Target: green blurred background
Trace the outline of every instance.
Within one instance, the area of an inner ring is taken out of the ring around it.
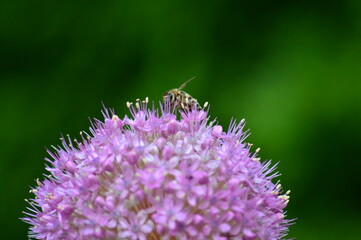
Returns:
[[[101,102],[115,109],[119,117],[128,113],[124,102],[148,96],[151,100],[159,101],[163,93],[169,89],[180,86],[187,79],[197,76],[185,89],[202,103],[207,101],[211,104],[210,114],[226,127],[232,117],[239,119],[245,118],[252,134],[248,140],[261,148],[261,158],[280,162],[278,169],[282,174],[280,178],[285,189],[291,189],[291,200],[287,209],[289,218],[298,218],[297,224],[291,227],[289,236],[298,239],[360,239],[361,214],[360,179],[361,162],[359,151],[361,140],[361,63],[361,0],[317,1],[276,0],[244,1],[82,1],[25,1],[1,1],[0,6],[0,101],[1,107],[0,122],[1,152],[0,171],[1,193],[1,239],[26,239],[28,225],[19,220],[26,205],[23,199],[30,197],[29,188],[44,172],[45,147],[59,144],[60,133],[77,137],[80,130],[88,130],[90,117],[101,118]]]

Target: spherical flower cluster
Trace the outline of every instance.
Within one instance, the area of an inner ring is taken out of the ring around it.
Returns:
[[[97,120],[93,124],[89,134],[81,133],[82,140],[73,144],[69,137],[62,140],[63,147],[55,147],[55,153],[48,151],[52,159],[46,159],[50,164],[46,169],[51,173],[43,182],[37,181],[37,186],[31,190],[36,198],[28,200],[30,206],[23,220],[31,225],[29,237],[39,239],[191,239],[199,240],[210,239],[258,239],[267,240],[282,239],[286,234],[290,221],[285,219],[284,210],[288,202],[288,192],[282,193],[280,184],[270,181],[278,175],[270,162],[261,163],[257,155],[259,148],[253,154],[250,149],[251,145],[244,141],[249,131],[243,131],[244,121],[237,123],[233,120],[227,132],[214,121],[209,122],[208,109],[193,109],[189,111],[177,111],[171,108],[169,103],[162,103],[159,111],[148,107],[148,101],[137,101],[134,107],[128,104],[132,116],[121,119],[110,110],[103,108],[104,122]]]

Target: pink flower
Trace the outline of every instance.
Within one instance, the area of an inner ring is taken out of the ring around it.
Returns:
[[[168,102],[161,104],[161,111],[148,109],[148,101],[139,102],[130,108],[131,116],[121,119],[111,111],[104,109],[104,122],[96,120],[88,134],[81,133],[82,140],[73,144],[69,137],[62,140],[63,148],[55,147],[55,153],[48,151],[53,160],[47,159],[50,164],[46,169],[52,174],[42,182],[37,181],[37,185],[32,191],[36,197],[29,200],[30,207],[23,220],[31,225],[29,237],[39,239],[202,239],[260,239],[265,240],[282,239],[286,234],[290,221],[285,219],[284,209],[289,201],[288,192],[283,193],[280,184],[271,182],[278,175],[270,162],[261,162],[257,156],[259,149],[252,153],[250,144],[244,142],[249,132],[243,131],[244,121],[237,123],[233,120],[228,131],[224,132],[223,127],[208,121],[208,111],[204,109],[187,111],[180,111],[180,118]]]
[[[117,236],[121,239],[143,240],[147,239],[146,236],[153,231],[153,229],[154,225],[152,221],[148,219],[149,215],[142,210],[136,214],[133,212],[129,212],[128,218],[126,219],[121,219],[119,220],[120,230]]]

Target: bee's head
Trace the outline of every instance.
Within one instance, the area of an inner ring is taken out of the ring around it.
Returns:
[[[169,91],[163,94],[163,99],[164,101],[168,99],[170,102],[174,102],[175,98],[175,95],[172,90]]]

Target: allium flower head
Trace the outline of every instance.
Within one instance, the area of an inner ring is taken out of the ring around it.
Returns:
[[[278,175],[269,161],[261,163],[257,156],[259,148],[252,153],[250,144],[244,142],[249,132],[244,130],[244,120],[239,123],[232,121],[227,132],[213,121],[209,122],[208,109],[193,109],[189,111],[180,111],[180,115],[166,102],[161,104],[161,110],[149,109],[147,101],[137,101],[134,107],[128,104],[132,116],[121,119],[111,110],[104,108],[104,121],[95,120],[89,134],[81,133],[82,140],[73,142],[68,138],[62,138],[62,147],[54,147],[55,152],[48,151],[52,159],[45,159],[51,164],[45,168],[51,173],[43,182],[37,181],[37,186],[31,190],[35,195],[34,199],[28,200],[30,206],[23,220],[31,225],[29,237],[39,239],[202,239],[258,239],[267,240],[282,239],[286,234],[289,223],[285,218],[284,211],[289,199],[287,192],[283,194],[279,183],[273,183],[272,179]]]

